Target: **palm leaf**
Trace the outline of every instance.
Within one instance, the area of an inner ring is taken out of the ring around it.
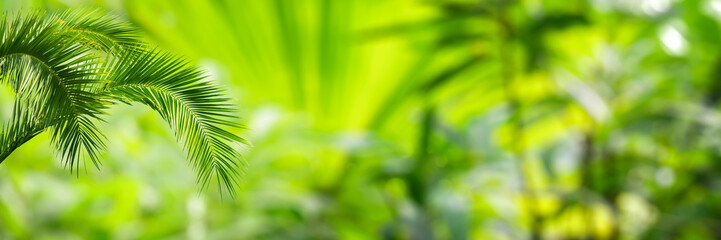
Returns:
[[[79,37],[78,42],[84,44],[89,47],[118,56],[120,56],[126,51],[139,51],[147,47],[148,45],[139,40],[138,30],[126,22],[122,21],[116,17],[99,10],[77,10],[73,11],[67,11],[59,14],[54,17],[60,20],[63,30],[60,34],[70,37]]]
[[[237,128],[241,126],[234,121],[235,117],[227,113],[233,112],[233,106],[220,88],[210,81],[204,81],[205,77],[202,72],[189,66],[187,62],[179,58],[155,50],[130,55],[111,62],[109,69],[111,69],[110,83],[105,86],[103,92],[111,99],[115,99],[122,102],[139,102],[149,106],[160,114],[172,127],[188,153],[191,163],[199,174],[198,181],[205,189],[214,177],[225,185],[230,193],[234,193],[234,188],[238,183],[239,169],[240,165],[235,160],[241,157],[227,142],[248,143],[243,139],[222,128],[231,127]]]
[[[16,91],[19,100],[28,103],[29,109],[33,109],[44,122],[43,126],[50,127],[52,131],[52,139],[68,167],[79,169],[79,151],[83,148],[89,155],[91,160],[97,165],[97,153],[104,145],[97,128],[88,118],[95,118],[102,113],[102,105],[95,94],[89,90],[100,74],[96,59],[89,49],[76,44],[75,38],[57,37],[62,28],[61,23],[55,17],[37,13],[11,19],[4,17],[0,31],[5,33],[0,43],[0,56],[3,81],[9,83]],[[54,125],[48,124],[57,121]]]
[[[213,83],[205,80],[203,73],[181,59],[156,50],[146,50],[146,44],[137,39],[137,30],[128,24],[98,11],[81,11],[56,14],[35,13],[2,18],[0,24],[0,83],[11,86],[17,96],[13,118],[3,129],[0,141],[0,155],[3,159],[18,146],[45,129],[51,130],[51,138],[66,166],[77,171],[83,156],[88,156],[98,168],[100,155],[105,146],[105,138],[96,125],[109,105],[119,102],[138,102],[146,104],[159,113],[171,126],[187,151],[192,165],[198,172],[198,181],[205,189],[214,178],[233,195],[241,172],[240,155],[229,143],[247,143],[243,139],[224,129],[228,127],[239,127],[232,114],[234,107],[220,88]]]

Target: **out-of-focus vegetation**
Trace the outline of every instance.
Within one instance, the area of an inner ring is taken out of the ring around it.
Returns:
[[[171,131],[158,116],[143,106],[114,107],[103,130],[110,137],[101,172],[91,169],[77,178],[69,174],[52,153],[46,134],[27,143],[0,166],[0,239],[13,239],[401,239],[721,239],[721,123],[721,0],[244,0],[15,1],[4,0],[1,7],[9,12],[37,8],[53,11],[69,8],[94,7],[111,10],[142,28],[148,41],[187,57],[231,90],[248,130],[240,132],[254,144],[244,154],[249,166],[236,199],[221,202],[216,191],[200,192]],[[11,110],[12,95],[3,88],[1,116],[5,120]]]

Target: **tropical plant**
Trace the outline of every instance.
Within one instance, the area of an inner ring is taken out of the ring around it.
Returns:
[[[0,163],[16,149],[40,133],[47,130],[64,165],[77,173],[86,156],[98,168],[105,138],[97,126],[109,106],[118,103],[130,104],[134,102],[145,104],[160,114],[173,130],[187,152],[190,162],[198,173],[197,181],[204,189],[214,180],[218,180],[219,191],[223,185],[232,196],[237,185],[243,164],[239,153],[232,144],[246,144],[245,140],[225,129],[242,127],[235,122],[232,103],[224,95],[223,90],[213,82],[207,81],[203,72],[190,65],[186,60],[151,48],[140,40],[136,29],[129,24],[100,11],[67,11],[62,13],[50,13],[38,12],[27,14],[4,15],[0,21],[0,83],[10,86],[16,96],[11,120],[3,126],[0,139]]]

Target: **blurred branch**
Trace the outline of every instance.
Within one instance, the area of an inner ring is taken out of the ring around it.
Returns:
[[[504,92],[509,103],[513,117],[509,120],[511,125],[511,135],[515,138],[512,143],[511,150],[518,160],[515,165],[517,169],[522,194],[527,208],[526,213],[530,215],[528,224],[532,240],[537,240],[541,239],[542,227],[542,218],[537,214],[538,210],[535,191],[529,185],[529,176],[524,170],[527,161],[523,147],[525,144],[525,137],[523,131],[523,112],[521,109],[521,104],[513,88],[513,83],[516,79],[515,73],[514,46],[517,36],[513,24],[507,15],[508,6],[513,2],[499,1],[496,19],[500,32],[499,53],[501,65],[501,72],[504,85]]]

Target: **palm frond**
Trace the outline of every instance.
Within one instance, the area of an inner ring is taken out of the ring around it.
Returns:
[[[198,172],[198,181],[205,189],[214,178],[233,195],[241,172],[240,155],[229,143],[246,143],[244,139],[224,129],[230,127],[239,127],[232,114],[234,107],[218,86],[206,80],[202,72],[191,66],[187,61],[156,50],[146,50],[146,45],[137,38],[137,30],[130,25],[98,11],[67,12],[58,14],[35,13],[10,17],[6,15],[0,21],[0,84],[10,85],[17,97],[13,120],[0,131],[0,155],[3,159],[21,144],[46,129],[51,130],[51,138],[66,166],[78,171],[82,156],[88,156],[95,166],[99,166],[99,156],[104,148],[104,137],[94,122],[107,114],[104,110],[113,103],[134,101],[144,103],[159,113],[170,125],[188,153],[192,165]]]
[[[72,37],[78,37],[78,42],[95,49],[118,56],[120,56],[127,51],[139,51],[145,48],[147,44],[139,40],[137,29],[126,22],[122,21],[116,17],[99,10],[75,10],[49,16],[50,20],[57,20],[61,22],[63,31],[60,34]]]
[[[61,23],[47,20],[43,14],[36,13],[16,18],[12,21],[4,17],[0,31],[7,33],[0,41],[0,56],[3,81],[9,83],[16,91],[19,100],[28,103],[28,108],[37,112],[39,118],[45,122],[41,125],[51,128],[54,142],[66,164],[78,170],[80,154],[76,154],[83,148],[89,155],[91,160],[97,165],[97,153],[104,146],[103,139],[96,136],[102,136],[92,122],[86,120],[90,118],[97,118],[102,112],[103,105],[91,90],[101,74],[99,60],[87,49],[76,43],[75,38],[60,37],[56,34],[62,28]],[[85,144],[72,144],[80,141]]]
[[[32,115],[31,111],[27,111],[27,106],[24,106],[21,101],[15,101],[11,121],[5,124],[0,132],[0,163],[12,152],[11,150],[17,148],[41,132],[42,132],[43,128],[36,117]]]
[[[199,174],[198,181],[205,189],[214,178],[227,187],[228,192],[233,193],[243,166],[236,161],[242,157],[227,142],[247,143],[244,139],[224,129],[226,127],[242,127],[234,121],[235,117],[229,113],[233,111],[233,106],[220,88],[213,83],[206,80],[202,72],[192,67],[185,60],[154,50],[137,54],[132,54],[111,63],[110,83],[103,88],[104,93],[112,99],[124,102],[134,101],[146,104],[159,113],[169,124],[188,153],[191,163]]]

